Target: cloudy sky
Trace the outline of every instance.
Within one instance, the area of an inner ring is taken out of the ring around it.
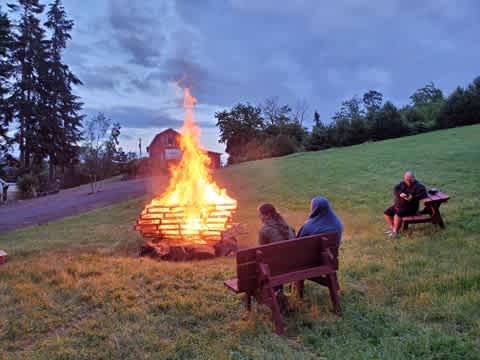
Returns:
[[[459,85],[465,85],[480,75],[478,35],[480,31],[480,1],[476,0],[281,0],[63,0],[66,10],[76,23],[72,41],[66,53],[66,60],[85,85],[77,90],[89,115],[101,111],[123,125],[121,143],[125,149],[136,151],[139,136],[146,146],[156,133],[168,127],[179,128],[182,121],[182,112],[172,80],[187,78],[198,101],[197,119],[202,128],[202,142],[209,149],[223,151],[223,145],[217,143],[214,113],[240,102],[259,103],[272,96],[293,106],[302,103],[309,105],[306,124],[310,127],[313,110],[318,110],[324,121],[328,121],[343,100],[371,89],[380,91],[397,105],[404,105],[414,90],[431,81],[447,93]]]

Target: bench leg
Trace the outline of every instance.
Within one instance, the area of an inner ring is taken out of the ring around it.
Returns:
[[[267,304],[270,308],[272,312],[272,321],[274,324],[275,328],[275,332],[279,335],[283,335],[284,333],[284,327],[283,320],[281,315],[280,306],[279,306],[275,292],[273,288],[267,285],[268,287],[268,292],[270,296],[270,300]]]
[[[247,311],[251,311],[251,303],[252,305],[251,295],[248,293],[246,293],[244,299],[245,307]]]
[[[277,309],[273,314],[273,319],[275,326],[275,331],[278,335],[282,336],[284,333],[284,327],[282,318],[280,312],[279,308],[278,310]]]
[[[333,308],[334,313],[338,315],[341,315],[341,310],[338,292],[340,288],[338,282],[338,280],[335,272],[327,275],[328,288],[329,290]]]
[[[256,252],[258,268],[260,273],[260,282],[262,283],[262,287],[260,290],[259,298],[256,299],[260,301],[258,302],[269,306],[272,311],[272,320],[275,326],[275,332],[279,335],[284,335],[284,327],[279,305],[277,299],[276,294],[274,289],[270,283],[270,270],[268,265],[262,262],[263,255],[260,250]]]
[[[297,297],[302,298],[304,297],[304,281],[302,280],[303,281],[298,281],[294,283],[295,289],[295,290]]]

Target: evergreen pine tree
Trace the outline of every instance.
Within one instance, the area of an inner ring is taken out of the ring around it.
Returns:
[[[18,123],[18,127],[15,138],[19,146],[20,154],[20,164],[25,169],[30,170],[32,166],[32,161],[38,165],[44,157],[44,150],[40,141],[39,130],[41,122],[41,117],[45,112],[40,101],[42,85],[40,78],[42,71],[45,71],[45,64],[46,48],[45,33],[41,26],[39,18],[44,9],[44,5],[39,4],[39,0],[18,0],[18,4],[8,4],[10,10],[18,15],[19,21],[15,26],[17,30],[13,36],[13,45],[12,60],[13,70],[12,105],[14,113]]]
[[[311,151],[315,151],[323,149],[329,147],[328,140],[328,130],[326,126],[322,122],[320,118],[320,114],[315,110],[313,122],[314,124],[311,131],[307,145],[307,149]]]
[[[73,93],[72,85],[82,85],[81,81],[74,75],[67,65],[63,63],[62,55],[67,43],[71,38],[70,33],[74,25],[73,21],[68,18],[61,0],[54,0],[49,6],[45,25],[51,32],[48,57],[49,67],[48,77],[49,97],[48,101],[49,115],[46,123],[49,130],[46,134],[54,135],[54,141],[50,142],[51,146],[48,151],[50,172],[49,170],[50,180],[54,178],[56,165],[61,165],[62,169],[73,164],[77,157],[79,149],[78,142],[81,138],[80,128],[83,117],[80,113],[83,105]]]
[[[10,89],[9,80],[12,72],[12,68],[10,60],[12,45],[11,23],[6,13],[3,13],[0,7],[0,156],[3,156],[7,152],[10,140],[8,136],[8,129],[12,119],[9,95]]]

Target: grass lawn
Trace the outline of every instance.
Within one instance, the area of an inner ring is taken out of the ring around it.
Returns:
[[[238,221],[247,225],[249,233],[240,239],[242,246],[255,245],[258,225],[255,207],[262,201],[273,202],[296,228],[306,219],[310,198],[319,194],[327,197],[344,222],[346,231],[341,250],[340,286],[344,316],[339,318],[330,313],[328,291],[311,283],[306,283],[306,297],[301,300],[291,299],[295,311],[286,317],[286,338],[274,335],[268,310],[259,305],[249,318],[243,318],[242,300],[223,288],[223,280],[235,275],[234,258],[188,263],[159,262],[133,256],[141,237],[131,228],[146,200],[138,199],[45,225],[19,230],[0,237],[0,247],[11,254],[11,261],[0,268],[0,359],[59,359],[246,359],[255,358],[278,359],[480,359],[480,126],[471,126],[381,142],[246,163],[219,171],[218,178],[239,201]],[[442,208],[447,227],[444,231],[430,225],[414,225],[397,242],[385,238],[382,211],[391,203],[391,187],[398,182],[406,169],[412,169],[426,186],[440,188],[452,197]]]

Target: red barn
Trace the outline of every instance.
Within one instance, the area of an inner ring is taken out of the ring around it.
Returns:
[[[153,160],[154,164],[159,167],[164,169],[168,168],[169,163],[177,161],[181,158],[182,154],[181,150],[179,146],[181,134],[170,128],[158,134],[155,137],[147,148],[147,152],[149,153],[149,157]],[[221,153],[209,151],[207,153],[211,161],[211,168],[216,169],[221,167]]]

